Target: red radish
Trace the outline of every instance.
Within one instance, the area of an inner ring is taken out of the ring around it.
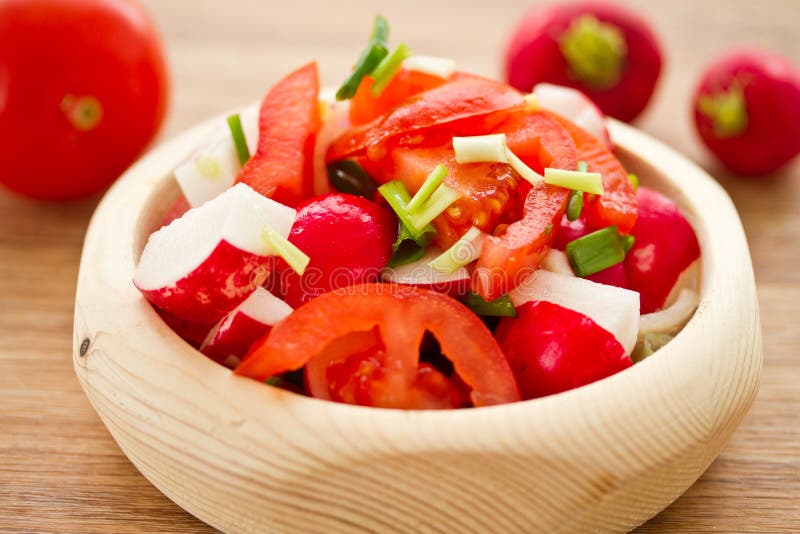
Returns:
[[[587,316],[614,336],[629,354],[636,344],[639,315],[639,295],[634,291],[593,282],[586,279],[570,276],[566,276],[538,269],[534,274],[526,279],[508,295],[516,308],[530,301],[545,301],[554,303]]]
[[[703,141],[728,169],[742,175],[761,175],[773,172],[800,153],[800,71],[782,57],[765,51],[750,49],[738,49],[727,53],[713,62],[704,73],[696,90],[693,101],[695,125]]]
[[[232,368],[236,366],[253,342],[268,334],[274,325],[292,312],[292,308],[283,301],[262,288],[259,288],[215,325],[210,331],[200,347],[200,351],[211,358]]]
[[[641,17],[624,7],[606,2],[580,2],[576,3],[533,7],[518,25],[506,49],[505,60],[506,77],[509,83],[520,90],[529,91],[538,83],[545,82],[572,87],[583,92],[606,114],[630,122],[644,110],[653,93],[661,70],[662,60],[661,46],[651,28]]]
[[[387,282],[414,286],[439,292],[455,298],[468,294],[471,289],[471,273],[468,268],[462,267],[449,274],[442,273],[427,265],[442,253],[438,248],[430,247],[422,258],[411,263],[395,267],[388,267],[382,271],[382,279]]]
[[[196,349],[201,346],[209,331],[213,325],[206,324],[189,321],[179,318],[163,310],[155,309],[165,323],[180,337]]]
[[[243,301],[258,286],[257,273],[264,268],[273,252],[261,238],[262,231],[267,225],[283,236],[288,235],[295,215],[294,210],[260,195],[244,184],[239,184],[200,207],[191,210],[167,226],[151,234],[141,256],[134,278],[134,284],[153,305],[179,318],[205,324],[212,324]]]
[[[601,284],[609,285],[622,288],[629,288],[624,261],[593,274],[588,276],[585,279]]]
[[[638,218],[631,234],[636,238],[634,244],[626,256],[625,265],[630,289],[640,292],[641,304],[640,313],[645,314],[661,309],[668,295],[682,272],[700,256],[700,248],[694,231],[675,203],[660,193],[645,187],[639,187],[637,192],[638,208]]]
[[[565,214],[561,219],[561,224],[557,232],[553,247],[559,250],[565,250],[567,244],[572,241],[590,233],[589,229],[586,222],[585,217],[582,216],[573,221],[570,221]]]
[[[578,90],[572,88],[546,83],[539,83],[534,87],[532,92],[540,106],[570,120],[578,126],[603,142],[609,149],[613,146],[606,127],[605,116],[601,110],[585,95]]]
[[[517,317],[502,319],[494,334],[507,358],[523,399],[531,399],[566,391],[604,378],[631,366],[632,362],[619,342],[609,333],[585,315],[550,302],[532,301],[517,308]]]
[[[301,277],[280,260],[278,269],[283,296],[287,303],[294,308],[330,290],[376,280],[391,257],[393,244],[397,235],[397,222],[392,213],[373,202],[353,195],[335,193],[312,198],[298,206],[297,218],[289,234],[289,240],[310,257],[310,262]]]
[[[159,228],[168,225],[173,221],[184,215],[191,207],[184,196],[180,196],[170,207],[162,218]]]

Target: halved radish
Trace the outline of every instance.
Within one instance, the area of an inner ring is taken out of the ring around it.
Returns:
[[[604,143],[609,148],[613,147],[612,142],[606,127],[605,116],[601,110],[581,91],[568,87],[547,83],[540,83],[535,85],[532,92],[540,106],[561,116],[568,119]]]
[[[199,207],[191,210],[165,227],[151,234],[140,259],[134,278],[134,284],[151,303],[179,318],[211,325],[243,301],[257,287],[259,271],[266,271],[267,262],[273,251],[261,238],[262,230],[268,225],[285,238],[288,234],[295,217],[294,210],[260,195],[244,184],[239,184]]]
[[[413,262],[395,267],[387,267],[382,271],[381,276],[384,281],[400,284],[414,286],[439,292],[455,298],[469,293],[471,289],[471,271],[466,267],[461,267],[452,273],[442,273],[432,268],[429,263],[441,255],[442,251],[434,247],[429,247],[424,256]]]
[[[582,278],[566,276],[538,269],[508,295],[517,308],[529,301],[545,301],[554,303],[586,315],[601,327],[613,334],[629,355],[636,343],[639,318],[639,294],[633,291],[612,286],[600,284]]]
[[[210,142],[203,148],[197,151],[184,163],[176,168],[174,172],[177,181],[190,205],[196,207],[217,196],[232,186],[241,168],[232,137],[227,125],[224,120],[215,129]],[[246,141],[251,153],[255,152],[258,136],[257,108],[250,108],[240,114]]]
[[[199,350],[214,360],[232,368],[236,366],[254,341],[268,334],[274,325],[292,312],[292,308],[282,300],[260,287],[215,325],[208,334]]]
[[[163,310],[156,309],[156,311],[162,319],[176,334],[190,345],[196,349],[200,347],[211,329],[212,325],[194,322],[179,318]]]

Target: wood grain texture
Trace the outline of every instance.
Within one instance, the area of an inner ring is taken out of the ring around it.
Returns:
[[[764,331],[765,364],[760,393],[747,417],[713,465],[677,502],[639,529],[648,532],[792,532],[800,529],[800,419],[796,418],[800,397],[800,333],[795,324],[800,288],[800,243],[797,208],[800,197],[800,165],[796,163],[768,181],[750,182],[727,176],[704,153],[691,129],[687,103],[694,79],[707,59],[733,42],[760,42],[800,62],[800,40],[795,39],[800,7],[798,0],[757,2],[738,0],[647,2],[627,2],[645,11],[663,37],[668,53],[667,68],[656,98],[638,125],[700,162],[721,181],[739,209],[752,251]],[[62,206],[33,203],[0,191],[0,403],[0,530],[77,532],[204,531],[208,528],[161,495],[125,458],[89,405],[72,371],[70,345],[75,284],[83,234],[97,199]],[[163,30],[174,77],[173,104],[165,138],[210,115],[259,98],[266,87],[285,72],[311,57],[320,58],[324,81],[335,84],[354,57],[372,13],[379,11],[390,17],[396,35],[423,52],[454,57],[466,68],[496,74],[502,35],[528,3],[497,0],[488,10],[482,2],[336,2],[327,7],[311,1],[294,2],[149,0],[145,2]]]

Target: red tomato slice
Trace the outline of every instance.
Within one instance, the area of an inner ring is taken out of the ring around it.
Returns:
[[[544,184],[529,189],[523,205],[521,219],[509,225],[503,234],[492,236],[486,239],[473,276],[473,290],[488,300],[494,300],[514,288],[526,274],[526,270],[536,268],[554,239],[569,196],[569,190]],[[541,112],[512,114],[494,133],[506,133],[509,148],[530,166],[539,171],[546,167],[574,170],[577,165],[576,148],[568,133],[546,113]]]
[[[415,70],[401,69],[395,75],[384,89],[379,96],[375,97],[371,91],[374,81],[372,77],[366,76],[362,81],[355,95],[350,102],[349,116],[351,124],[356,125],[366,124],[390,111],[412,96],[424,91],[440,86],[446,82],[444,78]]]
[[[615,224],[622,234],[629,234],[636,222],[637,210],[636,194],[623,166],[610,150],[599,140],[567,119],[551,113],[550,116],[561,124],[571,135],[577,148],[578,159],[587,162],[589,171],[601,173],[604,191],[604,195],[596,197],[593,202],[585,202],[583,210],[590,228],[599,229]]]
[[[631,366],[632,362],[614,336],[583,314],[546,301],[530,301],[517,309],[517,317],[502,319],[495,333],[498,341],[506,355],[517,380],[523,399],[530,399],[566,391],[601,379]]]
[[[340,341],[341,345],[330,353],[330,343],[355,332],[370,333],[377,329],[382,345],[378,359],[383,367],[379,375],[370,374],[371,381],[380,383],[381,393],[370,398],[379,407],[411,408],[419,405],[419,348],[426,330],[438,339],[442,351],[454,365],[455,373],[472,389],[470,397],[475,407],[511,402],[520,399],[511,371],[494,338],[480,319],[460,303],[439,293],[414,287],[383,284],[363,284],[325,294],[296,309],[292,314],[273,328],[269,336],[255,343],[235,373],[260,380],[310,364],[315,373],[320,371],[314,359],[321,356],[326,370],[333,364],[343,362],[342,358],[370,351],[369,339],[350,345],[351,340]]]
[[[259,119],[259,137],[257,151],[240,171],[237,181],[245,183],[265,196],[292,207],[313,194],[313,154],[316,136],[321,124],[318,99],[319,87],[317,63],[312,62],[289,74],[272,88],[262,101]]]
[[[522,95],[515,89],[503,83],[476,77],[457,77],[453,81],[419,94],[373,122],[351,129],[332,144],[328,151],[326,160],[330,162],[364,154],[368,149],[379,154],[375,159],[381,159],[386,151],[388,141],[397,136],[418,133],[433,126],[440,126],[462,120],[489,114],[496,111],[507,109],[522,103]]]

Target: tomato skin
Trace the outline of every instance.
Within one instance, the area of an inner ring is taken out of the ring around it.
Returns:
[[[410,97],[420,92],[440,86],[446,82],[444,78],[418,71],[401,68],[377,97],[373,95],[371,91],[374,81],[372,77],[366,76],[362,81],[355,95],[350,101],[349,116],[352,125],[359,125],[368,123],[393,109]]]
[[[566,119],[551,113],[550,116],[561,124],[569,133],[575,142],[578,160],[585,161],[588,165],[588,170],[592,172],[601,172],[604,194],[589,202],[589,197],[585,195],[583,213],[590,228],[594,230],[613,225],[623,234],[629,234],[636,221],[637,211],[637,200],[635,192],[624,167],[604,143]]]
[[[0,182],[12,190],[40,200],[69,200],[88,196],[106,187],[128,167],[151,141],[161,126],[168,100],[168,76],[160,41],[150,19],[137,3],[121,0],[4,0],[0,5],[0,108]],[[97,121],[76,113],[82,109],[96,109],[92,97],[102,108]]]
[[[517,308],[517,318],[503,318],[495,332],[498,342],[506,355],[517,380],[523,399],[530,399],[562,392],[599,380],[631,366],[632,362],[614,336],[583,314],[546,301],[531,301]]]
[[[453,80],[443,85],[416,95],[390,112],[367,124],[353,128],[330,145],[326,158],[328,162],[361,155],[368,151],[380,153],[374,159],[380,159],[384,156],[390,141],[400,135],[418,134],[434,126],[441,126],[464,120],[482,116],[513,107],[522,103],[522,96],[518,91],[503,83],[472,76],[455,76]]]
[[[318,97],[319,93],[319,76],[316,62],[311,62],[289,74],[272,87],[262,101],[259,116],[259,137],[257,151],[240,171],[236,182],[244,182],[263,195],[289,206],[295,206],[314,194],[313,156],[317,134],[321,125]]]
[[[364,346],[339,348],[338,357],[325,354],[332,342],[355,333],[373,331],[377,326],[383,346],[381,360],[386,371],[382,381],[386,389],[380,396],[382,407],[405,408],[414,406],[419,365],[419,348],[426,330],[438,339],[442,351],[453,363],[455,371],[464,382],[473,388],[470,396],[475,407],[511,402],[520,398],[507,362],[491,333],[479,318],[459,302],[436,292],[408,286],[384,284],[363,284],[327,293],[298,308],[289,316],[274,327],[269,336],[255,343],[236,370],[237,374],[263,380],[276,374],[314,364],[312,360],[321,355],[332,364],[344,357],[364,350]]]

